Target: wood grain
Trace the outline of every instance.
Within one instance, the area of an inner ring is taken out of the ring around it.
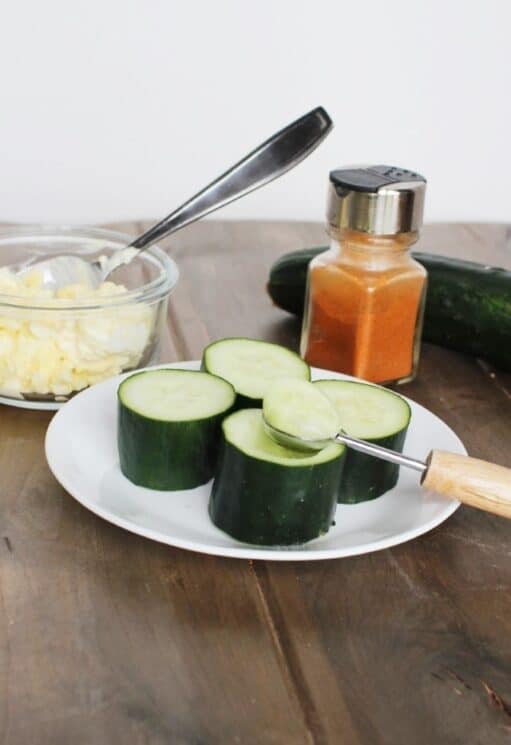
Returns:
[[[297,563],[243,562],[193,554],[153,543],[111,526],[81,508],[56,484],[45,463],[42,443],[50,415],[0,407],[0,743],[4,745],[174,743],[190,745],[237,743],[378,745],[507,744],[511,737],[511,530],[508,521],[463,507],[446,524],[413,542],[375,554],[327,562]],[[204,221],[181,232],[168,242],[168,249],[180,266],[181,280],[170,301],[168,334],[163,344],[163,360],[197,358],[206,342],[225,335],[252,335],[297,347],[299,324],[270,303],[264,291],[269,264],[282,252],[326,242],[320,224]],[[460,434],[472,455],[511,466],[511,379],[484,363],[432,346],[424,346],[419,378],[402,391],[439,414]],[[420,249],[511,266],[510,229],[505,226],[428,226]],[[119,228],[136,235],[142,224],[128,223]]]
[[[511,469],[478,459],[444,451],[433,450],[428,459],[428,467],[422,482],[423,487],[448,497],[453,498],[469,506],[511,519]]]

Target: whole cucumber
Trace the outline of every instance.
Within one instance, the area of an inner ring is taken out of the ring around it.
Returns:
[[[423,339],[441,346],[486,359],[498,368],[511,372],[511,271],[466,261],[415,251],[412,256],[425,267],[428,273],[428,288],[424,324]],[[294,251],[279,258],[271,267],[267,290],[275,305],[300,317],[303,313],[308,264],[315,256],[326,250],[325,246]]]

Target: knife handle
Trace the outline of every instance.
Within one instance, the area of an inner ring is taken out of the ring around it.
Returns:
[[[511,469],[478,459],[461,455],[433,449],[427,460],[427,469],[422,481],[422,486],[438,493],[458,500],[464,504],[511,519]]]

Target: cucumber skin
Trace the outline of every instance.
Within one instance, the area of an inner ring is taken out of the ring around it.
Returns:
[[[214,525],[241,542],[262,545],[282,546],[303,544],[326,533],[332,524],[335,512],[339,481],[345,457],[345,451],[331,461],[310,466],[290,467],[257,459],[242,452],[224,439],[209,504],[209,513]]]
[[[511,371],[511,272],[504,269],[489,267],[473,262],[465,261],[419,252],[412,252],[413,257],[424,266],[428,273],[428,285],[423,332],[423,340],[470,355],[484,358],[504,371]],[[327,245],[288,253],[278,259],[272,266],[267,287],[269,295],[277,306],[300,317],[303,311],[308,264],[316,256],[328,249]]]
[[[486,359],[500,369],[511,372],[511,272],[501,268],[487,267],[474,263],[417,253],[413,256],[427,268],[429,278],[424,329],[424,339],[444,347]]]
[[[321,253],[327,250],[328,246],[323,246],[298,250],[284,254],[275,261],[271,267],[267,287],[268,294],[276,306],[288,312],[301,317],[303,315],[308,268],[310,261]]]
[[[243,394],[236,392],[236,398],[234,406],[234,410],[237,411],[242,409],[253,408],[262,408],[263,399],[255,399],[248,397]]]
[[[348,448],[346,460],[340,481],[338,495],[338,503],[355,504],[375,499],[391,489],[396,485],[399,475],[399,466]],[[402,453],[406,437],[408,426],[392,436],[367,441]]]
[[[121,472],[134,484],[151,489],[167,491],[191,489],[206,483],[213,477],[218,459],[219,442],[221,441],[221,423],[230,410],[206,419],[183,422],[162,422],[149,419],[133,412],[118,400],[118,422],[117,435]]]

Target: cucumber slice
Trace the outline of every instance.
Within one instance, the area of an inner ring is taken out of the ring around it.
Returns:
[[[238,540],[259,545],[289,545],[302,544],[327,532],[331,526],[336,504],[339,480],[345,453],[345,447],[334,443],[311,455],[288,449],[277,444],[265,433],[261,411],[252,408],[238,411],[225,419],[222,426],[223,444],[209,505],[210,516],[215,525]]]
[[[202,361],[202,369],[228,380],[234,387],[238,395],[237,408],[261,407],[264,396],[272,383],[281,378],[290,378],[310,380],[310,367],[296,353],[276,344],[245,338],[226,338],[213,343],[204,350]]]
[[[381,387],[351,381],[329,380],[321,380],[314,383],[332,402],[338,410],[341,427],[348,435],[369,441],[402,453],[412,412],[407,402],[400,395]],[[365,454],[348,449],[340,485],[338,501],[344,503],[357,503],[376,498],[395,486],[399,475],[399,466],[384,461]]]
[[[306,381],[291,379],[282,379],[271,385],[263,401],[263,415],[266,422],[277,430],[305,441],[325,441],[334,437],[340,429],[340,419],[337,409],[330,400],[320,391],[318,387]]]
[[[209,481],[213,476],[217,461],[222,419],[235,403],[235,391],[229,383],[222,379],[202,372],[173,369],[160,369],[136,373],[125,379],[118,388],[118,447],[121,470],[128,479],[137,485],[158,490],[180,490],[193,488]]]

